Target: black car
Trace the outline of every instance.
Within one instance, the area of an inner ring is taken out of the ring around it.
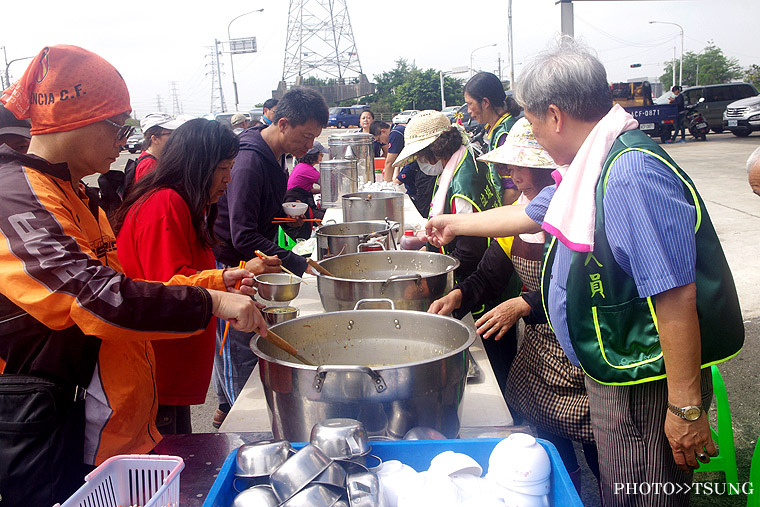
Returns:
[[[135,130],[135,131],[127,140],[125,147],[130,153],[135,153],[141,150],[141,147],[144,136],[139,130]]]

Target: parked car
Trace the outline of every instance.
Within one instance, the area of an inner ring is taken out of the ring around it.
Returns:
[[[414,116],[420,112],[419,110],[404,110],[392,118],[392,124],[407,124]]]
[[[352,126],[352,125],[359,126],[359,122],[362,112],[369,107],[362,105],[355,105],[357,106],[345,107],[333,107],[329,109],[328,126],[342,128]]]
[[[455,106],[448,106],[444,108],[443,108],[441,112],[453,123],[455,115],[460,108],[461,106],[457,105]]]
[[[712,85],[690,87],[683,90],[685,104],[697,104],[703,96],[705,100],[697,107],[698,111],[702,113],[711,130],[717,133],[722,132],[724,127],[723,122],[723,115],[728,105],[735,101],[749,97],[758,96],[758,91],[753,85],[746,83],[730,83],[726,84]]]
[[[129,137],[125,146],[126,150],[133,154],[141,150],[141,146],[144,139],[144,135],[139,129],[135,129],[135,130]]]
[[[249,112],[252,124],[256,124],[263,115],[263,107],[255,107],[251,109],[250,108]]]
[[[728,105],[723,116],[723,127],[728,130],[734,135],[738,137],[745,137],[749,135],[754,131],[760,130],[760,95],[739,100]]]
[[[238,113],[245,115],[248,121],[251,122],[251,114],[247,112],[237,111],[230,111],[222,113],[211,113],[205,117],[206,119],[218,121],[227,125],[231,127],[231,120],[232,116]]]

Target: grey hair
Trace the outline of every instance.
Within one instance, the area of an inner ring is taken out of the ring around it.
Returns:
[[[516,83],[515,98],[525,110],[542,119],[550,105],[553,104],[572,117],[584,121],[597,121],[607,114],[612,106],[612,96],[604,66],[591,52],[587,47],[568,36],[559,37],[553,47],[539,55],[525,67]]]
[[[760,146],[752,152],[752,154],[748,157],[747,164],[747,172],[749,173],[755,165],[760,164]]]

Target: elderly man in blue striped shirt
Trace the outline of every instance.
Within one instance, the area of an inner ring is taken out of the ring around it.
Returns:
[[[687,174],[655,143],[639,130],[637,122],[619,106],[613,107],[605,70],[597,58],[570,38],[564,38],[524,69],[515,91],[537,138],[562,168],[554,174],[556,185],[545,188],[528,206],[508,206],[470,216],[443,216],[432,219],[426,228],[432,244],[445,243],[458,234],[504,236],[543,230],[549,233],[542,275],[542,296],[546,315],[569,359],[585,371],[594,434],[599,451],[602,496],[605,506],[649,506],[688,505],[692,471],[717,454],[706,415],[712,398],[710,366],[737,355],[743,344],[744,329],[733,279],[703,201]]]

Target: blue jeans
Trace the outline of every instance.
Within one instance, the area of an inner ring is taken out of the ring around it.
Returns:
[[[227,321],[217,318],[216,341],[213,370],[213,385],[220,404],[226,404],[233,405],[235,401],[251,374],[257,362],[257,358],[248,345],[255,333],[245,333],[235,330],[231,325],[221,356],[219,353]],[[222,269],[231,267],[217,261],[217,268]]]

